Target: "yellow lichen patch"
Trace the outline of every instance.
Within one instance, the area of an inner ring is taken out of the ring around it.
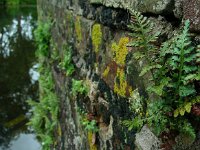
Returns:
[[[102,77],[107,77],[109,72],[110,72],[110,68],[111,67],[107,66],[102,75],[104,76]]]
[[[115,43],[112,44],[112,49],[114,60],[118,65],[125,65],[126,55],[127,57],[128,51],[127,46],[126,46],[129,42],[129,38],[127,37],[123,37],[125,38],[121,38],[118,45]]]
[[[75,30],[77,38],[79,42],[82,40],[82,36],[81,27],[80,17],[77,17],[76,19],[75,26]]]
[[[101,46],[102,38],[102,33],[100,24],[95,24],[94,26],[93,24],[92,33],[92,43],[94,47],[95,52],[97,53],[99,50],[100,44]]]
[[[117,70],[117,76],[116,76],[118,80],[118,81],[119,82],[115,81],[114,86],[114,92],[123,97],[125,97],[128,89],[129,94],[130,93],[132,93],[132,87],[129,86],[126,80],[124,70],[119,68]]]
[[[88,139],[90,150],[97,150],[97,146],[96,145],[93,141],[94,135],[95,134],[89,131],[88,134]]]

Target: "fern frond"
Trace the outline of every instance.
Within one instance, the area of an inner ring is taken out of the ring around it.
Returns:
[[[135,11],[131,11],[131,16],[132,14],[131,20],[131,24],[127,27],[133,31],[130,35],[135,40],[131,40],[133,41],[129,43],[129,46],[137,47],[142,49],[142,53],[148,55],[146,54],[150,54],[150,51],[154,51],[155,52],[157,48],[156,49],[155,45],[152,43],[156,41],[160,33],[158,32],[153,33],[153,23],[152,23],[145,17],[139,12]]]

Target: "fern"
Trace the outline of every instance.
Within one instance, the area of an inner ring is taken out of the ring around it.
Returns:
[[[37,45],[37,49],[36,54],[40,59],[48,56],[49,54],[50,36],[51,37],[50,31],[51,25],[52,24],[49,20],[45,23],[39,22],[38,25],[37,29],[34,31],[35,39]]]
[[[144,100],[147,104],[147,110],[143,109],[141,113],[137,113],[136,109],[131,109],[137,116],[131,120],[126,120],[122,123],[130,129],[137,127],[141,127],[144,123],[148,123],[154,130],[157,135],[164,131],[171,130],[177,130],[181,133],[186,134],[190,136],[194,139],[195,135],[194,129],[186,118],[185,113],[190,113],[192,105],[193,105],[199,102],[199,97],[194,85],[194,81],[199,81],[200,77],[200,71],[199,67],[197,68],[195,64],[199,64],[200,60],[200,45],[196,48],[192,46],[190,39],[189,30],[189,22],[187,19],[185,22],[184,27],[182,32],[165,42],[161,44],[160,48],[154,45],[159,35],[159,32],[153,34],[153,24],[138,12],[134,11],[130,13],[133,15],[132,20],[132,24],[128,27],[134,32],[129,35],[133,38],[129,46],[137,48],[137,52],[133,53],[134,58],[138,60],[146,60],[146,66],[143,67],[140,73],[140,77],[144,77],[145,74],[150,72],[153,78],[154,84],[148,87],[147,88],[148,93],[152,98],[152,94],[155,100],[149,99]],[[137,106],[137,101],[135,102],[131,102],[131,108],[136,108],[132,106]],[[182,124],[185,127],[180,128]],[[146,115],[143,113],[146,112]],[[145,108],[144,106],[141,108]],[[141,116],[140,114],[144,114]]]
[[[41,69],[44,71],[40,72],[41,75],[39,81],[40,87],[40,101],[38,102],[33,101],[29,100],[29,106],[30,104],[33,108],[32,112],[33,114],[30,120],[29,124],[35,131],[37,135],[43,144],[42,143],[43,147],[44,150],[50,148],[50,145],[53,145],[53,139],[54,132],[56,129],[58,122],[58,101],[57,97],[54,92],[54,88],[53,79],[49,68],[45,68],[47,69]]]
[[[50,65],[45,61],[48,56],[49,58],[50,40],[50,23],[40,23],[36,31],[35,30],[35,35],[38,49],[37,51],[37,55],[39,59],[40,63],[40,66],[38,70],[40,74],[39,83],[40,98],[39,102],[32,101],[30,100],[28,101],[29,105],[33,108],[32,111],[32,116],[29,123],[28,124],[33,128],[36,133],[38,138],[41,140],[42,144],[42,149],[45,150],[49,150],[51,146],[55,144],[54,141],[56,141],[55,136],[54,138],[54,133],[56,130],[58,123],[58,114],[59,110],[58,108],[59,106],[58,99],[55,93],[55,87],[52,74],[51,73]]]
[[[183,97],[195,94],[194,84],[189,84],[187,78],[197,70],[197,67],[190,64],[194,61],[197,55],[193,54],[194,49],[191,45],[188,32],[189,28],[189,23],[188,19],[185,23],[185,25],[182,34],[179,35],[175,44],[175,45],[172,52],[171,50],[171,57],[168,62],[170,66],[170,68],[172,68],[172,74],[174,81],[175,79],[174,85],[174,89],[176,89],[176,94],[178,94],[180,99]]]
[[[180,121],[179,120],[178,127],[181,133],[182,134],[188,137],[189,137],[190,143],[193,143],[194,142],[196,138],[196,134],[194,129],[191,124],[187,119],[185,119]]]
[[[61,69],[65,70],[67,75],[69,76],[72,75],[75,70],[74,65],[72,63],[72,57],[71,46],[70,48],[67,44],[65,47],[64,45],[64,56],[63,60],[60,64]]]

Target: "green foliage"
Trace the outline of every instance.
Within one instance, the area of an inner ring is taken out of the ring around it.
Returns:
[[[191,124],[190,122],[189,124],[189,121],[185,119],[186,120],[180,120],[178,124],[178,128],[181,133],[182,134],[190,138],[187,138],[191,141],[189,142],[192,143],[195,141],[196,136],[195,131]]]
[[[87,94],[89,90],[87,86],[86,85],[83,80],[78,80],[72,79],[72,93],[75,97],[78,93],[83,94],[87,95],[85,94]]]
[[[90,121],[86,119],[85,119],[80,123],[84,126],[85,130],[94,132],[98,132],[99,129],[98,129],[96,120],[92,120]]]
[[[127,26],[134,32],[130,33],[130,35],[133,39],[132,40],[129,44],[129,46],[138,48],[138,50],[135,54],[134,52],[134,58],[137,59],[137,60],[143,58],[144,56],[148,64],[150,64],[150,65],[143,68],[142,69],[140,76],[144,75],[145,74],[149,71],[151,71],[155,68],[159,68],[161,67],[160,65],[156,63],[154,55],[155,55],[158,53],[158,49],[155,45],[154,43],[157,39],[160,33],[158,32],[153,32],[153,30],[154,24],[150,22],[147,18],[147,17],[142,16],[140,12],[134,11],[131,12],[132,16],[132,21],[131,25]]]
[[[25,5],[32,4],[36,4],[36,0],[5,0],[5,4],[9,6],[14,6],[23,5],[27,4]]]
[[[40,77],[39,81],[40,95],[40,101],[38,102],[33,101],[29,101],[29,104],[33,107],[32,112],[33,114],[31,119],[30,120],[29,125],[32,126],[38,137],[41,140],[42,144],[44,150],[48,150],[50,149],[50,145],[53,145],[54,137],[54,132],[57,126],[58,122],[58,109],[59,111],[57,97],[55,94],[53,80],[50,69],[48,68],[40,68]]]
[[[85,130],[90,131],[94,133],[99,131],[99,128],[98,128],[96,120],[89,120],[87,116],[88,116],[88,114],[80,109],[78,111],[80,115],[81,116],[80,121],[83,126]]]
[[[72,75],[75,70],[74,65],[72,63],[72,56],[71,47],[69,46],[64,46],[65,51],[64,52],[64,57],[62,62],[61,60],[59,67],[60,65],[61,69],[65,70],[67,75],[69,76]]]
[[[185,102],[177,108],[174,112],[174,117],[177,117],[179,115],[184,116],[185,112],[190,113],[191,111],[192,105],[197,104],[195,103],[200,103],[200,96],[195,97],[193,100],[192,100],[188,102],[187,101]]]
[[[51,26],[52,23],[49,21],[45,22],[47,23],[41,22],[39,22],[38,25],[37,29],[34,31],[35,39],[37,45],[37,49],[36,54],[37,55],[39,59],[44,59],[44,58],[49,56],[49,48],[51,36],[50,32]]]
[[[9,0],[5,2],[7,3],[5,4],[10,5],[19,5],[20,4],[20,0]]]
[[[128,130],[137,129],[142,127],[144,122],[145,122],[144,116],[146,115],[145,112],[144,107],[143,109],[144,104],[143,100],[140,96],[138,90],[139,89],[137,89],[133,91],[131,97],[129,98],[130,106],[130,110],[135,113],[135,118],[131,120],[126,120],[122,121],[122,124],[127,127],[128,127]]]
[[[35,32],[35,38],[37,45],[38,48],[36,53],[39,59],[40,66],[38,70],[40,74],[39,83],[39,89],[40,93],[39,102],[31,101],[30,99],[29,103],[32,107],[32,116],[30,120],[29,125],[33,128],[37,135],[37,136],[41,141],[43,150],[50,150],[50,147],[55,144],[56,138],[55,140],[54,134],[57,129],[58,125],[58,119],[59,105],[58,101],[57,96],[55,93],[55,87],[52,74],[51,73],[50,65],[49,65],[46,60],[49,54],[50,44],[50,37],[51,39],[50,28],[51,24],[52,23],[49,22],[45,23],[39,23],[37,30]]]
[[[148,94],[150,95],[151,99],[146,99],[140,100],[140,102],[144,101],[143,106],[139,106],[143,112],[137,113],[136,109],[133,109],[133,112],[135,112],[136,116],[132,121],[129,120],[124,123],[131,129],[134,127],[141,127],[144,123],[148,123],[154,130],[157,135],[164,131],[171,130],[177,130],[181,133],[189,135],[193,139],[195,139],[195,132],[185,113],[190,113],[192,105],[199,102],[199,97],[194,85],[194,81],[199,81],[199,68],[197,68],[196,64],[199,63],[199,55],[200,57],[199,47],[196,48],[192,46],[189,36],[189,20],[185,21],[185,24],[182,32],[175,36],[171,39],[165,42],[159,47],[154,44],[157,39],[159,32],[155,33],[153,31],[153,26],[147,18],[142,16],[140,13],[133,11],[132,13],[133,17],[133,21],[129,28],[134,32],[130,34],[133,38],[133,39],[129,46],[138,48],[138,51],[133,55],[135,59],[143,61],[146,60],[146,65],[141,71],[140,76],[143,77],[147,73],[151,73],[153,78],[148,80],[151,82],[153,81],[153,85],[151,84],[147,89]],[[137,106],[138,102],[131,101],[131,108],[132,108]],[[185,126],[182,129],[181,126]]]

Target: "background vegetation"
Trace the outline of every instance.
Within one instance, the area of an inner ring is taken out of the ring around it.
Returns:
[[[0,3],[0,5],[35,5],[36,4],[36,0],[2,0]]]

